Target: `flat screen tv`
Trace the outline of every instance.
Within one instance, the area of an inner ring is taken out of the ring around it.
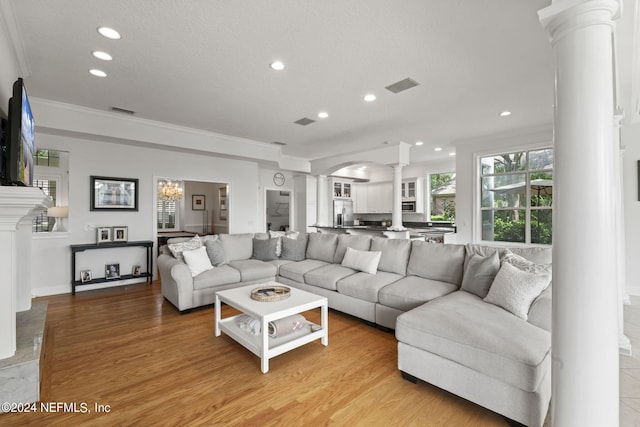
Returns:
[[[8,115],[4,132],[2,163],[2,169],[0,175],[0,179],[3,185],[33,186],[33,171],[35,144],[34,145],[35,133],[34,121],[23,79],[19,78],[13,85],[13,95],[9,102]]]

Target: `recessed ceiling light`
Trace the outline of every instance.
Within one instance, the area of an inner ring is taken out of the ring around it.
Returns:
[[[435,147],[434,150],[435,151],[437,152],[442,151],[442,148],[440,147]]]
[[[504,110],[506,111],[502,111],[499,115],[502,117],[506,117],[511,115],[511,113],[512,112]]]
[[[368,94],[363,97],[364,101],[371,102],[375,100],[376,100],[376,96],[373,94]]]
[[[111,61],[112,60],[112,56],[109,54],[105,52],[99,51],[93,51],[92,54],[94,57],[99,59],[107,61]]]
[[[94,76],[99,77],[106,77],[107,75],[104,71],[97,69],[90,69],[89,72],[91,74]]]
[[[283,63],[280,61],[275,61],[270,64],[270,68],[271,68],[276,71],[280,71],[284,69],[285,67],[284,63]]]
[[[328,113],[323,111],[324,112],[319,112],[318,115],[319,118],[328,118],[329,114]]]
[[[451,152],[450,151],[449,156],[454,156],[457,154],[455,152]]]
[[[115,30],[111,28],[107,27],[99,27],[97,30],[101,35],[109,39],[116,40],[117,40],[121,39],[121,35]]]
[[[425,143],[422,141],[418,141],[414,144],[417,146],[421,146]]]

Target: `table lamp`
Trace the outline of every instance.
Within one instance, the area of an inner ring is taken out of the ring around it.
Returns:
[[[65,231],[63,226],[62,219],[68,217],[68,206],[55,206],[47,209],[47,216],[55,218],[55,223],[52,229],[53,232],[60,232]]]

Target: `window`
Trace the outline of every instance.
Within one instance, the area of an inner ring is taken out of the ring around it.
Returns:
[[[158,230],[171,230],[176,229],[176,200],[163,200],[159,198],[157,204],[157,226]]]
[[[480,158],[481,174],[481,206],[482,240],[493,241],[547,244],[552,244],[553,148],[508,153]]]
[[[35,166],[59,167],[60,163],[60,151],[50,150],[41,149],[36,151],[34,162]]]
[[[455,222],[455,202],[456,188],[455,173],[449,173],[430,174],[430,187],[431,191],[430,204],[430,221],[444,221]]]
[[[36,177],[33,184],[34,186],[42,189],[45,194],[52,198],[53,206],[56,206],[59,184],[59,178],[55,177]],[[34,233],[47,232],[51,232],[55,223],[55,218],[51,218],[47,216],[47,209],[44,212],[34,218],[32,226],[32,230]]]

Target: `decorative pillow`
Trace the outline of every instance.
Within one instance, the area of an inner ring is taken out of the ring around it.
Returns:
[[[273,260],[278,258],[277,251],[277,245],[281,238],[277,238],[263,239],[253,239],[253,249],[252,258],[257,260],[268,261]]]
[[[551,279],[551,274],[547,273],[533,273],[521,270],[507,262],[503,262],[484,301],[490,303],[497,305],[527,321],[529,309],[532,303],[550,283]]]
[[[202,247],[202,239],[197,235],[190,240],[183,242],[177,243],[173,243],[168,245],[169,249],[174,257],[180,261],[184,262],[184,259],[182,255],[183,251],[193,250]]]
[[[282,245],[282,249],[281,258],[294,261],[301,261],[307,259],[305,258],[308,240],[308,236],[306,233],[302,233],[295,238],[286,237],[281,238]]]
[[[253,247],[253,233],[244,233],[242,234],[220,234],[219,239],[222,243],[226,262],[251,259]]]
[[[281,255],[282,245],[281,238],[285,237],[285,236],[292,239],[296,239],[298,236],[299,232],[287,231],[273,231],[269,230],[268,235],[269,237],[274,238],[278,238],[277,246],[276,251],[278,257],[282,256]]]
[[[523,271],[531,273],[552,273],[552,264],[537,264],[519,255],[510,252],[505,254],[502,260],[504,262],[506,262]]]
[[[376,274],[377,269],[382,253],[381,251],[363,251],[347,247],[344,257],[340,265],[362,271],[371,274]]]
[[[193,278],[194,277],[205,271],[212,269],[213,267],[207,254],[206,247],[200,247],[200,248],[192,250],[182,252],[184,259],[190,270]]]
[[[462,280],[461,289],[474,294],[481,298],[485,298],[500,268],[499,252],[495,251],[491,254],[484,257],[480,255],[472,255],[467,263]]]
[[[338,264],[341,263],[348,247],[359,250],[364,251],[369,251],[371,244],[371,236],[367,235],[362,235],[340,234],[338,238],[338,242],[333,261],[334,264]]]
[[[217,267],[222,265],[227,264],[224,248],[221,241],[216,237],[216,238],[205,242],[205,245],[207,253],[213,266]]]

